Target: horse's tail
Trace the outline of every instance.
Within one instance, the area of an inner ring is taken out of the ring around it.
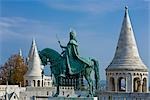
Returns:
[[[93,59],[92,60],[94,63],[94,70],[95,76],[94,74],[95,78],[95,86],[98,91],[99,88],[99,84],[100,86],[99,81],[100,81],[99,70],[99,64],[97,60]]]

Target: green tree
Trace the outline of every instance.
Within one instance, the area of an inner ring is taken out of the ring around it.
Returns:
[[[27,71],[27,66],[24,61],[24,60],[20,55],[16,54],[14,55],[12,55],[5,64],[1,66],[0,73],[1,81],[0,79],[0,84],[6,84],[6,82],[7,80],[9,84],[17,84],[19,85],[21,81],[21,84],[23,87],[24,83],[24,77],[23,77]]]

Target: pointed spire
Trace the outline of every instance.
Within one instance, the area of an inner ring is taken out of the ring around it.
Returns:
[[[31,47],[29,53],[28,67],[28,70],[26,75],[29,76],[41,76],[41,71],[42,73],[41,66],[41,62],[38,52],[36,44],[35,39],[33,39]]]
[[[135,39],[133,30],[128,11],[128,7],[126,5],[125,9],[125,13],[123,21],[121,30],[120,35],[117,46],[116,50],[115,55],[111,63],[107,69],[105,70],[110,70],[123,69],[128,70],[126,69],[131,70],[147,70],[146,66],[143,63],[139,55]]]
[[[125,6],[125,18],[128,14],[128,6]]]
[[[139,58],[139,55],[136,43],[134,36],[134,34],[131,23],[128,11],[128,9],[129,8],[125,7],[125,13],[123,21],[121,30],[119,39],[116,51],[116,55],[114,56],[121,58],[130,58],[132,57]]]
[[[28,69],[30,69],[29,64],[29,62],[32,62],[30,60],[32,59],[33,55],[34,48],[36,47],[36,42],[34,37],[32,40],[32,42],[29,52],[27,59],[28,67]]]
[[[36,47],[36,42],[34,38],[33,38],[30,50],[28,56],[28,60],[31,56],[32,58],[34,47]]]
[[[23,50],[19,49],[19,56],[22,57],[22,51]]]

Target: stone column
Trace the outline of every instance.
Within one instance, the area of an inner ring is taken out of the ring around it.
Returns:
[[[42,80],[40,80],[40,87],[42,87]]]
[[[30,80],[30,83],[31,87],[34,87],[33,80]]]
[[[131,73],[130,79],[131,77],[130,81],[131,87],[130,92],[133,92],[134,90],[134,84],[133,86],[134,82],[134,78]]]
[[[31,80],[28,80],[28,86],[31,86]]]
[[[125,92],[128,92],[128,77],[126,75],[125,80]]]
[[[114,82],[115,80],[114,84],[115,82],[115,92],[119,91],[118,90],[118,77],[114,77]]]
[[[132,80],[132,76],[131,73],[129,74],[127,74],[126,79],[127,82],[126,87],[126,92],[132,92],[133,86]]]
[[[131,86],[132,88],[131,83],[131,76],[128,74],[126,78],[126,92],[130,92],[131,90]]]
[[[35,87],[37,87],[37,80],[35,80]]]
[[[108,76],[106,76],[106,90],[109,91],[110,91],[110,87],[109,89],[110,84]]]
[[[147,76],[146,81],[146,92],[150,91],[149,90],[149,78]]]
[[[142,88],[143,80],[140,80],[139,87],[138,86],[139,90],[137,91],[142,92]]]

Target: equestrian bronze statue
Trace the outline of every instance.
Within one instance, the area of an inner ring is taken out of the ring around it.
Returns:
[[[62,77],[66,77],[68,75],[74,75],[76,74],[81,75],[81,72],[83,76],[84,76],[88,83],[89,87],[89,92],[88,96],[93,96],[94,94],[94,87],[93,83],[95,83],[95,89],[98,89],[100,77],[99,76],[99,65],[97,60],[88,58],[89,59],[84,58],[79,55],[78,46],[77,39],[76,41],[76,36],[75,32],[71,31],[70,34],[70,39],[67,45],[68,46],[62,46],[60,43],[60,41],[58,41],[62,50],[63,50],[61,54],[60,54],[56,51],[52,49],[48,48],[46,48],[39,52],[39,53],[42,63],[44,66],[49,64],[50,62],[51,73],[54,75],[55,79],[55,85],[57,86],[57,90],[55,95],[54,95],[55,97],[59,95],[60,78]],[[92,70],[94,71],[95,81],[93,81],[91,76]]]

